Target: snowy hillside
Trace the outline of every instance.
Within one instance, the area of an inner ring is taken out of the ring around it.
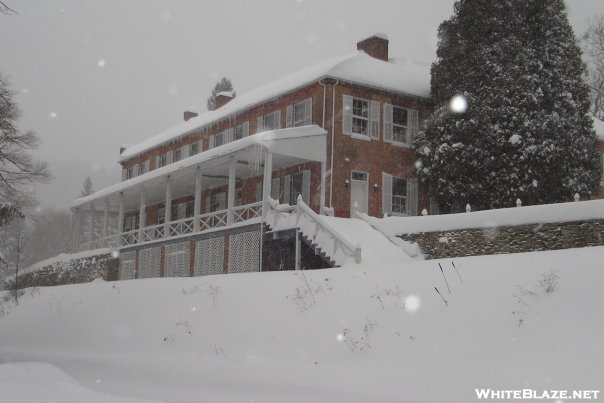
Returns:
[[[426,261],[395,262],[378,266],[353,266],[317,271],[238,274],[190,278],[169,278],[48,287],[24,294],[18,307],[3,301],[4,316],[0,317],[0,387],[0,402],[109,401],[104,394],[167,402],[475,402],[475,388],[519,389],[604,389],[604,327],[601,310],[604,305],[604,247],[545,252]],[[26,361],[53,365],[9,364]],[[87,390],[91,398],[83,399]]]

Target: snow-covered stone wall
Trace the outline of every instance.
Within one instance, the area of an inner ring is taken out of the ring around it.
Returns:
[[[417,242],[426,259],[482,255],[488,255],[562,249],[604,245],[604,219],[555,223],[516,225],[514,226],[489,227],[407,234],[399,235],[404,241]]]
[[[46,264],[37,264],[26,270],[18,276],[18,288],[22,288],[46,286],[54,286],[68,284],[85,283],[100,278],[106,281],[114,281],[118,279],[119,259],[112,256],[112,254],[106,250],[99,250],[99,254],[93,255],[89,253],[83,256],[77,255],[60,255],[61,258],[49,259]],[[3,286],[4,289],[14,289],[14,275],[6,280]]]

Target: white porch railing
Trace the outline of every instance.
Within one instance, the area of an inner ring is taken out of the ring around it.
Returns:
[[[355,263],[360,263],[361,259],[361,249],[360,245],[354,246],[326,222],[321,216],[316,213],[307,205],[303,201],[300,194],[297,199],[296,214],[296,224],[305,235],[320,246],[322,250],[329,254],[334,260],[338,260],[338,249],[346,255],[354,259]]]
[[[131,230],[117,234],[113,234],[106,237],[87,242],[82,242],[78,250],[87,250],[106,247],[115,248],[122,246],[126,246],[189,234],[196,232],[196,219],[198,227],[197,232],[201,232],[216,228],[227,226],[228,209],[202,214],[196,217],[191,217],[160,224],[156,224],[139,229]],[[233,223],[243,222],[252,219],[262,217],[262,201],[236,207],[232,209],[233,218]]]
[[[361,262],[361,248],[359,245],[355,246],[342,236],[336,229],[332,227],[325,221],[324,217],[314,212],[299,195],[296,206],[285,205],[281,205],[275,200],[269,198],[266,223],[274,230],[298,228],[311,242],[316,244],[334,261],[338,264],[342,264],[344,259],[353,258],[356,264]]]

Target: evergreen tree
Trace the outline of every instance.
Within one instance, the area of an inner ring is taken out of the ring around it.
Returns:
[[[87,176],[83,183],[83,185],[82,189],[80,193],[80,197],[85,197],[90,195],[94,193],[93,186],[92,182],[89,176]]]
[[[431,84],[435,111],[415,140],[415,147],[420,156],[418,176],[429,183],[431,190],[445,211],[470,203],[475,209],[511,207],[519,197],[525,205],[571,200],[575,192],[587,198],[597,190],[600,172],[595,143],[596,139],[587,113],[589,105],[587,86],[582,80],[584,69],[573,33],[567,19],[563,1],[515,0],[460,0],[455,4],[453,17],[440,25],[439,32],[438,60],[433,64]],[[449,101],[455,94],[463,94],[468,102],[468,109],[458,114],[450,110]]]
[[[209,112],[215,109],[215,105],[216,97],[219,93],[224,92],[231,92],[233,97],[235,97],[236,93],[231,82],[228,78],[224,77],[218,82],[217,82],[214,88],[211,93],[211,96],[207,100],[207,108]]]

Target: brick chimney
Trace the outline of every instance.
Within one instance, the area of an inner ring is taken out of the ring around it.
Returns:
[[[185,110],[183,114],[184,121],[186,121],[190,120],[190,119],[198,116],[198,113],[189,110]]]
[[[233,93],[228,91],[224,91],[217,94],[216,96],[214,109],[218,109],[226,104],[234,98]]]
[[[374,58],[385,61],[387,62],[389,57],[388,52],[388,48],[389,42],[388,37],[384,34],[375,34],[367,38],[360,40],[357,44],[357,50],[361,50]]]

